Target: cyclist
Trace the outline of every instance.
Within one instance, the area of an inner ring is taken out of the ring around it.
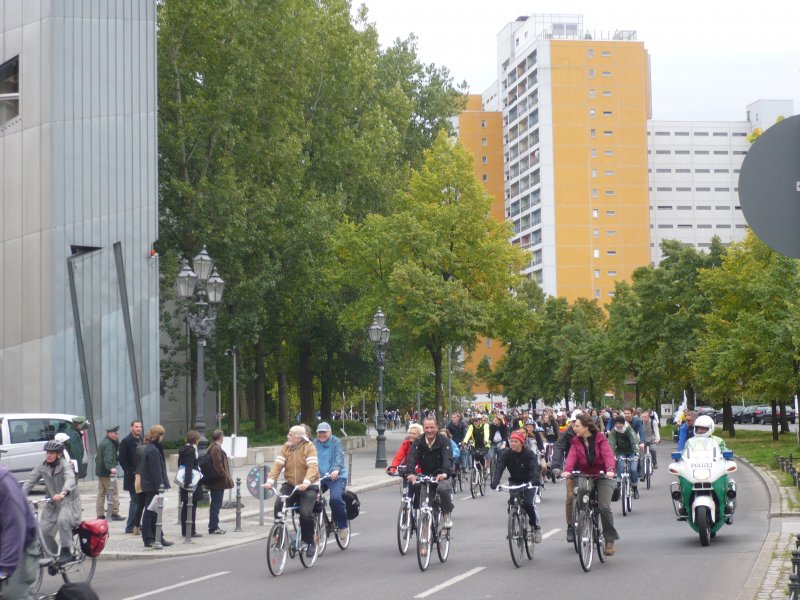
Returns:
[[[559,427],[554,418],[552,412],[547,412],[542,421],[541,425],[545,439],[549,443],[555,444],[558,439],[559,435]]]
[[[566,459],[570,452],[572,441],[575,435],[573,427],[574,422],[582,411],[575,409],[571,415],[570,420],[570,424],[559,436],[553,450],[553,454],[550,465],[551,471],[555,477],[559,477],[563,468]],[[574,539],[573,520],[574,481],[567,478],[565,486],[566,490],[565,497],[565,513],[567,526],[566,539],[568,543],[573,543]]]
[[[0,466],[0,597],[10,600],[27,600],[30,596],[29,589],[35,580],[38,569],[38,544],[35,519],[15,478],[5,466]]]
[[[330,489],[330,505],[333,522],[339,531],[339,539],[346,544],[349,534],[346,507],[343,497],[348,479],[348,473],[344,460],[344,453],[341,441],[334,435],[330,424],[323,421],[317,427],[317,437],[313,442],[317,450],[318,466],[320,472],[331,476],[320,483],[320,488],[323,493]]]
[[[406,468],[408,453],[413,442],[417,440],[419,436],[423,434],[423,429],[421,425],[417,423],[411,423],[408,427],[408,435],[401,444],[390,465],[386,468],[386,472],[390,474],[395,470],[401,470]]]
[[[651,416],[652,412],[648,409],[642,412],[642,419],[645,435],[645,443],[652,459],[653,470],[658,468],[656,450],[655,445],[660,444],[661,441],[659,428],[657,420]]]
[[[408,457],[409,472],[407,476],[408,481],[414,490],[414,505],[416,509],[419,504],[419,487],[416,483],[416,473],[427,476],[435,476],[438,482],[437,493],[439,497],[444,519],[443,526],[451,529],[453,525],[451,516],[453,508],[452,495],[448,474],[450,470],[450,440],[444,436],[438,433],[438,427],[435,417],[426,417],[423,421],[423,427],[424,435],[415,441],[411,446]]]
[[[484,467],[484,472],[488,472],[485,457],[488,452],[490,436],[490,430],[488,422],[488,415],[483,415],[476,415],[466,432],[463,443],[467,446],[471,439],[474,443],[476,454],[475,460]]]
[[[536,427],[536,423],[531,417],[526,421],[524,430],[525,436],[525,445],[529,447],[532,451],[543,459],[545,450],[545,444],[540,432]]]
[[[699,417],[697,411],[687,411],[684,417],[684,421],[681,425],[679,431],[679,435],[677,451],[682,452],[687,440],[692,438],[695,434],[694,427],[695,420]]]
[[[488,456],[490,461],[494,458],[495,454],[507,446],[508,434],[508,427],[501,416],[495,415],[489,428],[490,435],[489,439],[491,443]]]
[[[606,478],[596,480],[598,495],[598,501],[603,532],[606,540],[606,555],[613,555],[615,551],[614,544],[619,537],[614,525],[610,502],[614,487],[615,457],[605,436],[600,432],[590,416],[583,414],[579,414],[572,425],[575,434],[571,442],[571,449],[567,456],[564,468],[567,475],[576,469],[585,474],[598,475],[601,471],[605,471]]]
[[[509,441],[509,448],[499,452],[498,465],[490,486],[492,490],[497,488],[504,470],[508,468],[510,485],[518,485],[529,483],[535,486],[541,485],[539,458],[536,452],[532,451],[526,444],[526,435],[520,429],[511,434]],[[542,533],[535,507],[534,501],[535,491],[531,489],[525,489],[522,498],[522,505],[528,516],[533,533],[534,543],[540,543],[542,539]]]
[[[72,529],[79,524],[81,516],[81,504],[76,481],[76,476],[71,465],[63,456],[64,444],[53,440],[44,443],[45,461],[35,467],[23,485],[23,490],[26,495],[40,482],[44,483],[46,494],[53,500],[45,505],[40,520],[41,531],[51,550],[56,547],[55,534],[59,531],[60,562],[68,562],[71,558]]]
[[[271,489],[282,470],[286,479],[280,490],[283,495],[289,494],[296,486],[297,490],[288,501],[294,505],[300,504],[300,522],[302,542],[307,545],[306,556],[313,558],[316,553],[316,546],[314,542],[314,529],[315,525],[314,510],[316,502],[317,487],[313,485],[319,480],[318,457],[316,448],[306,435],[305,425],[295,425],[288,430],[287,441],[280,449],[279,456],[275,459],[264,488]],[[283,509],[283,502],[277,497],[274,507],[276,517]]]
[[[644,449],[644,444],[640,442],[638,437],[631,426],[622,415],[617,415],[613,421],[614,425],[608,436],[608,442],[614,454],[618,457],[616,490],[613,496],[618,496],[617,490],[619,490],[621,485],[621,474],[623,470],[623,464],[621,458],[623,457],[636,459],[630,463],[630,474],[633,491],[633,499],[639,499],[638,484],[638,452]]]

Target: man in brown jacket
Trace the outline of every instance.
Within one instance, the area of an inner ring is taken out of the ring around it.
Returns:
[[[280,453],[273,465],[264,488],[271,489],[282,471],[284,472],[285,483],[280,487],[280,493],[284,495],[294,492],[288,502],[292,505],[300,505],[301,538],[304,544],[307,544],[306,555],[310,558],[316,554],[316,546],[314,542],[314,509],[318,487],[314,485],[319,479],[317,451],[314,445],[308,438],[305,426],[298,425],[291,428],[287,436],[287,441],[281,448]],[[283,504],[279,497],[275,503],[275,517],[283,510]]]
[[[209,534],[225,534],[226,530],[219,528],[219,513],[223,502],[224,490],[233,488],[234,484],[231,473],[229,459],[222,447],[225,434],[220,430],[215,430],[212,435],[212,442],[206,452],[212,457],[213,468],[218,477],[209,481],[205,477],[203,482],[205,486],[209,490],[211,499],[209,524],[208,529]]]

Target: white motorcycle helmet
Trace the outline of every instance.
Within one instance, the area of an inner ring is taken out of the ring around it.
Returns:
[[[712,436],[714,431],[715,425],[713,419],[709,416],[705,415],[701,415],[695,420],[694,425],[695,431],[694,435],[697,437],[708,437]],[[703,433],[698,432],[697,429],[698,427],[705,428],[709,429]]]

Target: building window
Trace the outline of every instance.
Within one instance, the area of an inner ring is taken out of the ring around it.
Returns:
[[[611,76],[611,72],[609,71],[604,71],[600,74],[605,77],[609,77]]]
[[[666,168],[657,168],[656,171],[658,173],[671,173],[672,171],[672,169]]]
[[[7,123],[19,115],[19,56],[17,56],[0,65],[0,127],[2,127]]]
[[[730,153],[726,150],[715,150],[714,153],[714,155],[727,155]]]
[[[596,278],[600,278],[600,269],[594,269],[594,277]]]
[[[592,198],[597,198],[599,193],[598,189],[592,189],[592,190],[591,194]]]
[[[601,293],[600,289],[595,289],[595,298],[599,298],[601,297]]]
[[[672,152],[669,150],[656,150],[656,154],[659,155],[668,155]],[[676,153],[677,155],[678,151],[676,151]]]
[[[658,187],[657,186],[656,191],[661,192],[671,192],[673,188],[669,187]]]
[[[679,229],[692,229],[692,225],[690,224],[678,224],[677,227]]]
[[[614,151],[612,150],[604,150],[604,153],[602,153],[606,156],[614,156]]]
[[[488,180],[488,176],[487,174],[483,174],[482,176],[482,180],[483,182],[487,182]]]
[[[687,150],[675,150],[675,154],[678,155],[689,155],[691,151]]]
[[[597,156],[597,150],[593,148],[591,150],[591,158],[596,158]]]
[[[609,90],[603,90],[602,93],[603,96],[610,97],[612,94],[613,93]]]
[[[715,187],[715,192],[729,192],[731,188],[727,187]]]
[[[695,172],[698,173],[710,173],[710,169],[695,169]]]
[[[660,205],[656,208],[659,210],[672,210],[673,207],[670,205]]]
[[[611,52],[607,50],[603,51],[601,51],[601,56],[606,57],[607,57],[611,55]]]
[[[614,210],[607,210],[605,214],[609,217],[613,217],[616,216],[616,211]]]
[[[487,137],[486,139],[485,137],[481,139],[481,145],[485,147],[487,146]]]
[[[613,277],[617,276],[617,271],[613,270],[609,270],[611,271],[608,271],[608,276]]]
[[[614,190],[609,189],[605,191],[605,195],[608,196],[614,196],[615,194],[615,190]]]
[[[596,138],[596,130],[594,129],[590,129],[590,136],[594,138],[595,136]]]
[[[695,153],[695,155],[708,155],[711,153],[707,150],[696,150]]]
[[[732,135],[734,137],[746,137],[748,133],[744,132],[733,132]]]
[[[729,133],[725,132],[713,132],[713,136],[716,137],[727,137]]]
[[[594,229],[593,230],[593,237],[595,238],[599,238],[600,232],[598,231],[600,230],[596,228]]]
[[[607,253],[608,256],[614,256],[617,254],[616,250],[608,250]]]
[[[670,224],[659,224],[658,227],[660,229],[672,229],[674,225]]]
[[[678,192],[691,192],[691,188],[689,187],[677,187],[676,190]]]
[[[668,131],[656,131],[655,134],[657,136],[670,136],[670,132]]]
[[[688,136],[690,135],[689,132],[685,132],[681,131],[682,132],[674,132],[674,135],[677,136]]]
[[[603,111],[603,116],[607,116],[608,117],[612,116],[612,111],[608,110],[610,111]]]
[[[485,156],[482,156],[482,164],[487,164],[488,162],[487,156],[483,155]]]
[[[696,190],[698,192],[710,192],[710,187],[697,187]]]
[[[593,254],[594,258],[598,258],[600,257],[600,253],[599,249],[595,249],[594,251],[593,249]]]
[[[592,178],[596,178],[597,176],[597,169],[592,169],[591,172],[591,176]]]
[[[597,209],[592,209],[592,214],[593,218],[598,218],[599,216],[599,210]]]
[[[694,132],[694,136],[707,136],[710,134],[707,132]]]
[[[588,69],[588,77],[590,78],[594,78],[595,76],[595,70],[593,69]]]
[[[589,89],[589,97],[591,98],[595,98],[595,90],[593,89]]]
[[[610,130],[604,130],[603,135],[606,137],[611,137],[613,134],[614,133]]]
[[[589,109],[589,114],[590,118],[595,118],[596,114],[596,110],[592,108]]]
[[[615,175],[615,171],[613,170],[607,170],[604,172],[605,176],[613,176]]]
[[[729,173],[729,169],[714,169],[714,173]]]
[[[587,57],[589,58],[593,58],[594,56],[594,50],[592,49],[588,49],[587,52]]]
[[[492,343],[492,339],[491,338],[487,338],[486,341],[486,347],[489,348],[490,348]]]
[[[678,168],[677,170],[676,168],[676,173],[690,173],[691,171],[690,169],[686,168]]]
[[[486,128],[487,124],[486,120],[481,120],[481,128]]]
[[[607,230],[607,236],[615,236],[617,232],[614,230]]]
[[[699,229],[711,229],[713,225],[709,224],[698,224],[697,227]]]

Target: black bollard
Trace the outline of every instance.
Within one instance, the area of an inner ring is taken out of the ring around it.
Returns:
[[[165,489],[163,485],[159,486],[156,505],[156,514],[157,512],[155,538],[153,546],[154,549],[163,549],[163,546],[161,542],[163,535],[162,529],[163,523],[163,519],[164,497]]]
[[[789,592],[789,600],[798,600],[798,590],[800,590],[800,584],[798,584],[798,575],[793,574],[788,577],[790,581],[788,586]]]
[[[192,518],[193,500],[193,494],[195,489],[195,485],[189,485],[186,491],[187,493],[187,499],[185,504],[186,512],[186,518],[184,524],[185,531],[184,534],[184,543],[192,543],[192,531],[193,523]]]
[[[800,575],[799,570],[800,572],[800,550],[796,549],[791,551],[792,556],[791,560],[792,564],[792,572],[796,575]]]
[[[234,532],[242,532],[241,521],[242,506],[241,499],[241,478],[236,478],[236,502],[235,525]]]

